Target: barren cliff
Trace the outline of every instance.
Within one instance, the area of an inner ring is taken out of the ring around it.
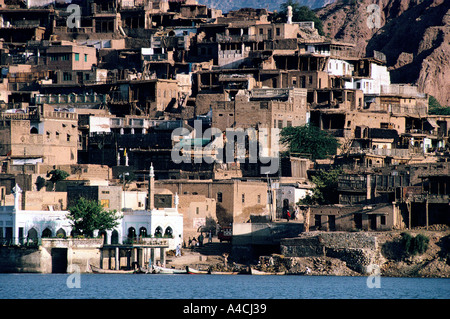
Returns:
[[[317,11],[318,16],[323,20],[325,34],[336,39],[356,44],[358,54],[362,56],[366,54],[370,56],[374,50],[383,52],[386,56],[392,83],[414,83],[418,85],[420,90],[433,96],[443,105],[450,105],[450,1],[438,0],[339,0]]]

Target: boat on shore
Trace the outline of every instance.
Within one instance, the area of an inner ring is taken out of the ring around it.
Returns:
[[[251,274],[252,275],[285,275],[285,272],[268,272],[257,270],[253,268],[250,268]]]
[[[186,269],[164,268],[166,267],[164,267],[153,265],[153,271],[150,273],[161,274],[186,274],[188,273]]]
[[[188,266],[186,266],[186,272],[189,274],[208,274],[209,272],[210,271],[205,271],[192,268]]]
[[[88,265],[90,266],[92,272],[98,274],[131,274],[135,273],[135,270],[119,270],[103,269],[92,265],[92,264]]]
[[[214,275],[236,275],[240,273],[238,272],[232,272],[234,271],[229,272],[215,271],[210,271],[209,274]]]

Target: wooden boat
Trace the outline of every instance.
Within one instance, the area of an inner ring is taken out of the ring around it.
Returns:
[[[135,272],[135,270],[116,270],[104,269],[94,266],[90,264],[90,267],[93,273],[100,274],[131,274]]]
[[[188,274],[208,274],[209,272],[207,271],[199,270],[192,268],[188,266],[186,266],[186,270]]]
[[[234,271],[229,272],[215,271],[210,271],[209,274],[216,275],[236,275],[240,273],[238,272],[232,272]]]
[[[266,272],[254,269],[255,268],[251,268],[251,274],[254,275],[285,275],[285,272]]]
[[[167,268],[154,265],[153,268],[153,272],[151,273],[162,274],[187,274],[187,270],[171,268]]]

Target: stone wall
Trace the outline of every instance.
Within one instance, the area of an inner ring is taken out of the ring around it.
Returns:
[[[41,273],[43,268],[45,268],[43,261],[47,259],[47,251],[42,252],[42,250],[35,248],[4,247],[0,247],[0,273],[16,273],[20,272],[37,273]]]
[[[283,239],[280,244],[281,254],[285,256],[294,258],[299,257],[331,257],[339,259],[345,262],[349,268],[363,274],[368,272],[368,266],[376,262],[379,256],[379,252],[376,237],[365,233],[357,233],[335,232],[332,233],[312,232],[310,233],[303,233],[300,237],[288,239]]]
[[[42,239],[42,245],[34,248],[20,247],[21,246],[8,247],[4,246],[0,247],[0,273],[66,273],[68,265],[76,265],[82,273],[89,271],[89,263],[98,266],[100,262],[100,248],[104,239],[60,239],[52,238],[50,239]]]
[[[325,256],[325,247],[321,243],[318,236],[314,237],[306,238],[301,238],[283,239],[281,242],[281,252],[284,256],[289,257],[316,257]]]
[[[359,248],[377,250],[377,242],[375,237],[366,233],[359,232],[357,233],[338,232],[340,233],[332,232],[334,233],[323,233],[319,235],[319,240],[322,244],[328,248],[338,248],[357,249]]]

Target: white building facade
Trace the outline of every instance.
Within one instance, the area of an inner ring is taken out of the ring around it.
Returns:
[[[14,197],[14,206],[4,206],[0,207],[0,243],[5,244],[20,245],[33,243],[37,244],[41,238],[47,238],[58,237],[65,238],[71,235],[72,227],[70,220],[67,217],[70,211],[41,211],[21,210],[21,190],[17,184],[13,189]],[[121,244],[128,240],[132,240],[142,237],[155,237],[167,238],[169,243],[169,249],[175,249],[177,245],[182,242],[183,234],[183,215],[178,213],[178,197],[176,194],[175,199],[175,207],[161,209],[141,210],[131,210],[123,212],[123,218],[119,220],[119,224],[115,229],[106,231],[105,238],[105,243],[110,244]],[[93,234],[98,236],[98,231]]]
[[[40,238],[51,237],[64,237],[69,236],[72,229],[69,221],[66,216],[69,211],[45,211],[21,210],[21,195],[22,191],[17,183],[13,189],[14,197],[14,206],[2,206],[0,209],[0,236],[2,243],[7,244],[15,244],[13,245],[36,243]]]

